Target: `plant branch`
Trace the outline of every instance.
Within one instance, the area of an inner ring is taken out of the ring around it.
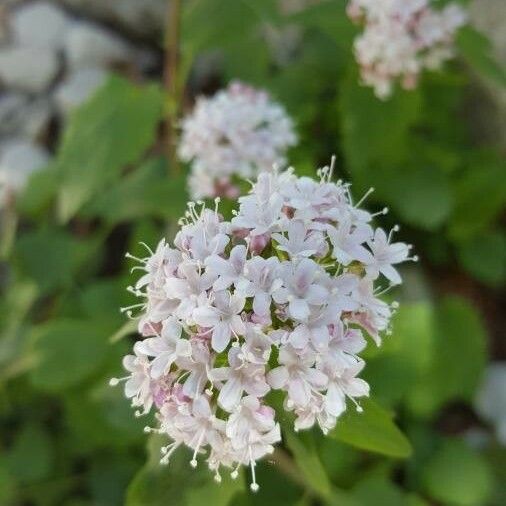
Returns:
[[[166,150],[169,163],[169,170],[172,175],[178,174],[179,170],[177,155],[178,123],[180,108],[180,85],[179,81],[180,51],[181,11],[181,0],[169,0],[169,6],[167,10],[167,16],[166,46],[164,72],[164,85],[166,93]]]

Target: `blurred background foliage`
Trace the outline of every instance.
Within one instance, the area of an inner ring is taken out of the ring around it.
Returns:
[[[251,495],[242,479],[215,485],[206,469],[191,470],[183,450],[167,468],[158,464],[160,442],[142,432],[148,421],[136,419],[120,391],[108,388],[108,378],[119,374],[121,358],[130,348],[134,329],[117,311],[131,300],[124,288],[132,282],[124,252],[141,253],[140,240],[154,246],[162,235],[169,235],[186,204],[185,167],[171,167],[164,155],[162,121],[168,106],[158,73],[151,81],[136,82],[116,74],[70,117],[49,167],[34,174],[13,207],[3,210],[0,318],[0,505],[131,506],[185,505],[190,506],[311,505],[504,505],[506,501],[506,449],[498,444],[491,428],[474,410],[473,401],[489,360],[505,360],[503,295],[506,275],[506,238],[504,227],[506,184],[504,149],[479,137],[470,112],[487,95],[475,82],[505,88],[506,72],[493,60],[487,38],[468,26],[458,38],[459,58],[439,73],[425,75],[417,91],[397,91],[391,99],[381,103],[368,88],[360,87],[351,47],[356,30],[344,13],[344,2],[331,0],[311,3],[305,10],[284,12],[276,1],[188,0],[183,2],[180,85],[183,111],[189,108],[197,94],[213,92],[234,78],[268,89],[295,119],[301,143],[289,155],[299,174],[312,174],[335,153],[339,177],[352,181],[356,197],[371,185],[377,189],[367,204],[373,209],[390,206],[387,224],[401,223],[403,239],[414,244],[422,262],[404,270],[405,285],[395,296],[402,302],[392,332],[381,349],[370,347],[364,376],[372,385],[372,398],[362,416],[350,410],[329,439],[314,431],[295,436],[288,433],[276,463],[262,462],[258,470],[260,493]],[[213,64],[203,69],[203,59]]]

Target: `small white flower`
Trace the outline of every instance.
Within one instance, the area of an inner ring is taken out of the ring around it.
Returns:
[[[245,326],[240,314],[244,308],[245,298],[239,295],[233,295],[227,291],[222,291],[215,294],[211,305],[198,307],[194,312],[194,320],[198,325],[212,329],[212,348],[218,352],[222,352],[228,345],[232,336],[244,335],[245,331]]]
[[[151,377],[156,380],[163,375],[168,373],[171,366],[178,357],[189,357],[191,354],[191,349],[189,341],[181,337],[182,329],[179,323],[173,319],[164,321],[160,337],[149,338],[142,341],[138,342],[138,350],[147,356],[155,358],[151,363]]]
[[[286,390],[288,394],[289,407],[297,406],[304,407],[310,402],[313,390],[324,388],[327,382],[327,378],[324,373],[314,368],[316,356],[313,352],[307,351],[298,352],[288,344],[280,348],[279,357],[278,361],[281,365],[271,370],[267,375],[268,381],[272,388]]]
[[[368,275],[374,278],[378,277],[379,273],[383,274],[392,284],[400,284],[402,281],[401,277],[397,271],[392,265],[404,262],[408,258],[409,248],[405,243],[391,243],[389,238],[383,230],[378,228],[374,234],[374,239],[367,241],[372,253],[372,258],[366,264],[366,271]]]
[[[265,373],[264,366],[247,362],[238,357],[242,354],[240,348],[232,348],[228,354],[228,361],[231,367],[224,367],[211,370],[211,376],[213,380],[223,382],[218,398],[218,403],[225,411],[232,412],[239,404],[243,393],[257,397],[263,397],[270,389],[265,380]]]
[[[324,277],[324,273],[318,265],[312,259],[303,259],[294,265],[286,262],[282,264],[282,272],[283,286],[273,293],[273,297],[276,302],[280,304],[288,303],[288,313],[294,318],[299,321],[304,321],[309,317],[311,310],[310,305],[324,305],[328,292],[326,288],[320,284]]]
[[[274,164],[284,164],[284,156],[288,148],[296,143],[296,137],[291,120],[281,106],[272,100],[265,91],[257,90],[239,82],[234,82],[211,98],[199,98],[192,113],[183,120],[181,141],[179,147],[179,155],[182,160],[191,163],[192,173],[190,180],[190,188],[193,198],[216,196],[219,192],[219,186],[228,180],[234,174],[243,177],[250,177],[261,170],[270,170]]]

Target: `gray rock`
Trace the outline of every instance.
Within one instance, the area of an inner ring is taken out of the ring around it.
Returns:
[[[58,3],[62,4],[73,9],[77,14],[81,13],[112,24],[117,26],[131,34],[140,37],[153,41],[160,41],[164,30],[166,19],[167,0],[52,0]]]
[[[0,185],[13,192],[17,192],[23,188],[28,178],[32,173],[45,167],[48,163],[50,159],[48,152],[43,148],[33,143],[22,140],[14,140],[2,146],[0,153]]]
[[[59,69],[59,61],[57,55],[53,52],[44,48],[22,47],[8,47],[0,50],[0,80],[8,87],[34,93],[39,93],[47,89],[55,77]]]
[[[2,95],[0,98],[0,135],[3,137],[26,137],[32,140],[40,139],[46,131],[52,112],[52,108],[50,100],[46,97],[42,96],[32,100],[27,96],[20,93],[13,92]]]
[[[39,1],[21,6],[12,12],[9,22],[14,40],[17,45],[38,48],[42,47],[56,49],[60,49],[63,45],[65,35],[70,23],[66,15],[61,9],[54,5],[44,1]]]
[[[124,62],[128,61],[131,49],[125,41],[117,36],[112,32],[93,24],[83,22],[79,22],[72,25],[68,31],[64,46],[65,55],[71,68],[94,67],[106,66],[110,64]]]
[[[62,82],[57,89],[55,95],[55,101],[59,112],[65,116],[72,110],[83,103],[103,84],[107,77],[108,73],[104,70],[100,68],[83,68],[75,71]]]

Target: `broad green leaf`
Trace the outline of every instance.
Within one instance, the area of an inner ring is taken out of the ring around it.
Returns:
[[[33,424],[27,424],[16,435],[13,442],[13,446],[8,451],[6,460],[8,469],[11,475],[16,477],[16,479],[23,483],[34,483],[47,477],[52,469],[54,459],[52,442],[49,436],[40,425]]]
[[[144,163],[141,167],[125,177],[114,186],[98,197],[86,211],[86,214],[101,217],[111,224],[115,224],[129,220],[135,220],[149,216],[165,218],[178,218],[184,213],[187,201],[186,180],[186,174],[181,174],[176,177],[169,177],[167,163],[162,159],[155,159]]]
[[[268,43],[265,34],[266,25],[272,18],[275,13],[275,3],[268,0],[193,0],[185,3],[182,26],[183,52],[185,59],[189,59],[200,52],[218,49],[223,52],[224,72],[228,78],[244,79],[250,82],[261,82],[268,74],[270,57]],[[220,23],[210,23],[209,19],[219,17]],[[247,54],[248,58],[243,57]]]
[[[305,482],[310,489],[320,497],[327,498],[331,497],[331,492],[332,486],[318,454],[311,432],[295,433],[284,430],[287,445],[294,455],[295,462],[302,474]]]
[[[365,399],[360,403],[364,411],[360,413],[351,407],[338,420],[336,428],[330,432],[329,436],[361,449],[378,453],[397,458],[407,458],[411,453],[411,446],[408,440],[396,425],[392,419],[391,413],[383,409],[373,401],[369,399]]]
[[[56,162],[61,181],[58,206],[59,215],[62,221],[68,221],[90,199],[116,181],[125,165],[136,163],[153,141],[157,124],[161,118],[162,98],[160,91],[155,85],[139,87],[121,78],[113,77],[87,102],[73,115],[63,138]]]
[[[506,236],[498,231],[492,231],[477,235],[466,241],[458,245],[458,255],[461,263],[468,272],[479,280],[491,286],[500,287],[506,279]]]
[[[428,230],[432,230],[444,223],[450,214],[453,204],[453,198],[449,178],[437,168],[429,166],[422,167],[420,166],[398,171],[386,175],[382,180],[375,183],[381,196],[398,214],[404,221]]]
[[[44,212],[48,210],[57,192],[59,180],[59,174],[55,166],[53,165],[44,170],[34,172],[30,177],[26,186],[17,198],[16,207],[21,214],[25,214],[35,218],[42,216]]]
[[[38,327],[34,331],[34,346],[38,361],[31,374],[32,385],[38,389],[56,392],[71,388],[89,377],[101,367],[107,352],[107,330],[93,325],[89,320],[72,320],[62,319],[49,322]]]
[[[430,303],[426,302],[403,303],[395,315],[392,324],[393,331],[391,336],[386,337],[381,348],[373,348],[374,354],[368,353],[367,366],[364,372],[364,377],[373,387],[374,394],[378,399],[391,405],[404,399],[410,395],[412,388],[416,385],[431,366],[434,348],[434,332],[435,328],[434,309]]]
[[[190,466],[191,454],[188,449],[182,447],[178,449],[172,457],[168,466],[160,465],[160,448],[162,444],[162,437],[150,437],[149,442],[149,460],[145,465],[136,475],[128,487],[125,506],[165,506],[170,503],[180,506],[199,506],[199,501],[204,499],[214,506],[227,506],[234,495],[244,489],[241,477],[234,481],[229,477],[229,473],[224,473],[220,484],[214,483],[213,474],[209,471],[203,457],[196,470]]]
[[[407,92],[398,90],[389,100],[383,101],[378,99],[370,88],[360,85],[358,76],[356,71],[349,73],[343,82],[339,102],[341,117],[342,143],[347,166],[352,176],[362,188],[371,184],[371,176],[380,181],[385,169],[403,164],[409,151],[409,144],[408,140],[411,128],[419,118],[421,110],[421,97],[417,91]]]
[[[382,476],[371,476],[361,480],[352,490],[352,496],[358,501],[361,506],[408,506],[405,495],[401,489]]]
[[[476,151],[466,159],[466,169],[454,183],[455,199],[455,207],[451,217],[449,234],[452,239],[463,240],[489,228],[491,223],[500,215],[506,205],[506,164],[502,158],[496,154],[488,151]]]
[[[491,80],[503,88],[506,88],[506,69],[499,63],[495,61],[492,55],[492,47],[490,42],[485,36],[469,26],[461,29],[457,35],[456,43],[461,54],[467,63],[481,76]]]
[[[486,332],[474,307],[464,299],[456,296],[449,296],[440,300],[436,308],[433,358],[431,364],[414,387],[407,401],[412,411],[421,416],[429,415],[449,400],[470,400],[480,380],[486,361]]]
[[[46,293],[69,285],[74,282],[78,271],[86,264],[89,268],[99,257],[91,255],[97,250],[94,238],[88,238],[88,240],[78,240],[62,229],[40,228],[34,231],[24,234],[18,241],[15,250],[15,261],[23,274],[27,277],[36,282],[40,292]],[[94,257],[90,263],[90,256]]]
[[[423,471],[422,479],[426,492],[435,500],[442,503],[463,506],[470,506],[486,504],[492,490],[493,480],[490,470],[482,457],[463,442],[456,440],[446,440],[440,449],[426,465]]]

